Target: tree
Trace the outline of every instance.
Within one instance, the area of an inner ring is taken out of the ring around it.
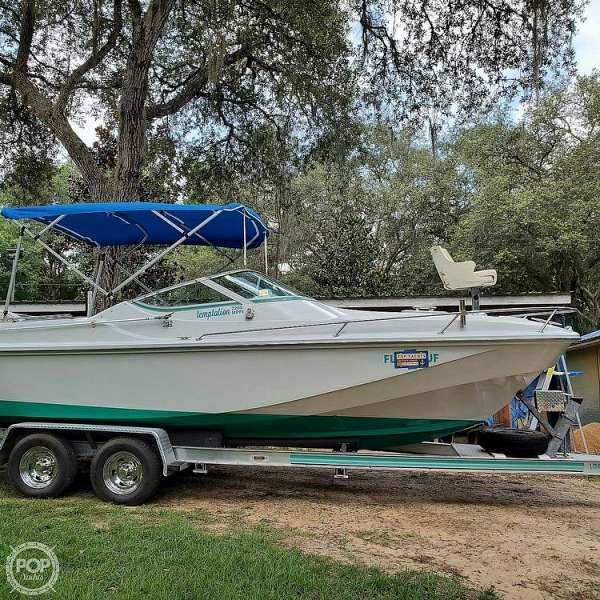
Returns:
[[[370,229],[368,222],[361,215],[351,211],[343,211],[331,215],[316,234],[310,250],[305,258],[302,273],[316,284],[316,293],[328,297],[367,296],[380,295],[385,289],[385,275],[377,268],[382,249],[379,242]]]
[[[333,289],[353,289],[355,295],[424,293],[436,288],[437,277],[429,254],[430,245],[451,240],[461,216],[467,208],[468,198],[465,179],[455,159],[449,158],[445,144],[438,157],[434,157],[409,130],[396,131],[389,126],[363,127],[359,144],[347,162],[331,164],[312,163],[310,167],[292,177],[290,184],[290,206],[285,234],[285,253],[282,261],[293,265],[292,284],[319,295],[331,294]],[[336,270],[345,283],[337,282]],[[349,283],[353,272],[355,279],[354,287]]]
[[[69,182],[72,169],[69,165],[58,167],[48,158],[31,153],[17,157],[11,170],[7,172],[0,186],[0,205],[25,205],[33,203],[49,203],[56,199],[66,201],[69,195]],[[65,268],[64,264],[45,252],[31,240],[25,239],[19,266],[15,296],[15,300],[30,300],[34,298],[72,300],[78,294],[78,287],[74,278]],[[12,262],[9,251],[15,248],[20,228],[14,223],[2,219],[0,223],[0,300],[5,298],[8,287]],[[73,251],[72,244],[64,237],[55,235],[52,240],[53,245],[61,251]],[[79,260],[85,260],[85,256],[81,255]]]
[[[15,91],[28,110],[45,125],[66,149],[88,185],[92,199],[129,199],[137,197],[146,153],[145,143],[148,130],[193,103],[195,109],[187,114],[193,124],[193,112],[222,125],[228,138],[236,135],[233,119],[237,116],[250,120],[256,117],[273,118],[285,87],[290,90],[285,100],[317,108],[317,96],[328,92],[315,81],[333,81],[346,47],[342,18],[335,6],[325,1],[313,3],[311,19],[298,2],[277,3],[212,1],[176,6],[174,0],[153,0],[145,6],[139,0],[104,2],[50,2],[22,0],[19,10],[7,2],[2,2],[2,30],[0,83]],[[116,114],[118,128],[116,161],[111,173],[101,169],[93,154],[76,134],[68,119],[89,100]]]
[[[412,286],[425,272],[425,244],[451,236],[464,203],[463,177],[447,153],[437,124],[445,115],[471,113],[524,89],[539,88],[555,68],[569,69],[573,61],[569,41],[581,12],[582,0],[512,0],[448,2],[444,0],[286,0],[260,1],[205,0],[177,3],[173,0],[0,0],[0,97],[7,134],[20,145],[27,137],[51,153],[55,143],[62,145],[82,178],[80,197],[97,201],[142,199],[165,195],[172,201],[192,190],[247,195],[278,225],[276,251],[279,259],[301,254],[292,241],[303,231],[300,215],[307,205],[294,191],[294,178],[315,163],[336,173],[349,161],[356,187],[366,193],[352,204],[384,252],[376,268]],[[353,114],[367,120],[405,119],[412,129],[429,118],[434,156],[430,159],[421,146],[390,143],[378,161],[353,162],[364,140]],[[71,123],[92,113],[104,122],[100,143],[87,148]],[[121,275],[113,265],[104,269],[102,285],[110,289]],[[180,184],[183,174],[193,179],[196,185]],[[153,185],[163,178],[174,185]],[[397,154],[387,152],[396,144]]]
[[[32,244],[27,244],[20,260],[20,269],[14,296],[16,300],[21,300],[39,297],[44,271],[43,259],[39,247],[35,248]],[[10,251],[15,249],[15,241],[18,236],[18,226],[3,220],[0,224],[0,300],[4,301],[8,289],[13,257]]]
[[[81,174],[91,200],[130,200],[140,198],[142,174],[147,162],[147,133],[173,118],[180,128],[194,128],[200,122],[202,135],[216,134],[226,143],[243,140],[237,130],[254,122],[271,122],[276,128],[279,109],[287,104],[296,106],[300,118],[317,118],[333,104],[343,75],[347,43],[344,18],[334,3],[323,0],[312,2],[309,13],[302,2],[232,2],[222,0],[176,5],[175,0],[152,0],[146,3],[134,0],[58,2],[23,0],[17,5],[3,1],[0,5],[0,81],[63,146]],[[73,128],[68,118],[81,113],[88,106],[117,118],[116,159],[112,169],[100,167],[97,154],[85,145]],[[117,274],[106,268],[104,282],[110,287]]]
[[[365,74],[368,83],[362,87],[369,101],[385,119],[392,115],[416,126],[426,125],[432,152],[436,154],[442,124],[450,117],[461,120],[491,109],[502,99],[513,98],[516,93],[539,94],[547,80],[559,74],[571,74],[574,70],[572,39],[585,3],[579,0],[461,0],[455,3],[444,0],[355,0],[362,30],[363,63],[367,66]]]
[[[502,119],[496,122],[480,124],[462,133],[456,146],[473,178],[474,192],[470,209],[463,217],[453,244],[459,255],[474,257],[484,264],[496,267],[501,274],[496,292],[521,293],[528,291],[573,291],[576,304],[584,313],[583,329],[600,328],[600,247],[597,242],[600,225],[600,182],[597,169],[600,159],[600,73],[591,76],[578,78],[572,86],[559,88],[541,98],[539,105],[526,114],[523,122],[517,124]]]

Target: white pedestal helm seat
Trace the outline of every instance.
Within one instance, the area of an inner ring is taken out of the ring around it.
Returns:
[[[430,250],[434,263],[445,289],[450,290],[461,290],[466,289],[470,290],[473,301],[473,310],[479,310],[479,288],[488,287],[495,285],[497,281],[497,272],[493,269],[475,271],[475,261],[469,261],[455,262],[447,250],[441,246],[432,246]]]

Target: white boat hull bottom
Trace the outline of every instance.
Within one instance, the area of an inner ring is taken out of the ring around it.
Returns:
[[[563,352],[568,342],[560,339],[526,343],[518,342],[453,345],[436,342],[434,346],[383,345],[271,346],[256,347],[167,349],[51,352],[7,353],[0,354],[0,423],[36,420],[140,424],[168,428],[202,429],[221,432],[230,440],[250,440],[264,443],[339,440],[355,440],[361,448],[379,449],[433,439],[473,425],[496,412]],[[428,354],[428,367],[414,369],[396,368],[395,360],[403,361],[412,352]]]

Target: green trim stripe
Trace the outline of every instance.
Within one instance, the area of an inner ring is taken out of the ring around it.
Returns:
[[[586,463],[580,461],[566,460],[559,460],[545,461],[538,459],[503,459],[452,457],[394,456],[381,456],[349,454],[292,454],[289,461],[295,465],[319,466],[372,467],[407,468],[416,467],[428,469],[447,470],[483,470],[506,471],[539,471],[584,473]],[[591,468],[600,470],[600,464],[593,464]]]
[[[277,297],[257,297],[252,299],[253,304],[254,303],[280,302],[284,301],[305,300],[308,298],[301,296],[279,296]]]
[[[174,312],[186,311],[216,307],[223,307],[228,306],[241,305],[241,303],[234,301],[226,301],[213,303],[197,304],[181,306],[160,307],[151,305],[138,301],[134,301],[131,303],[146,310],[169,313]]]
[[[233,301],[228,301],[209,303],[192,304],[181,306],[173,306],[161,307],[148,304],[141,301],[132,301],[131,303],[134,305],[144,309],[156,312],[176,312],[218,307],[237,305],[241,305],[241,302]],[[275,297],[255,298],[250,300],[252,303],[257,303],[275,302],[297,300],[305,300],[306,298],[302,296],[287,296],[285,297]]]

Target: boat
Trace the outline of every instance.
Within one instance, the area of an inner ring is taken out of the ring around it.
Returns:
[[[305,296],[258,271],[242,268],[203,277],[124,300],[99,313],[77,318],[40,319],[24,318],[9,312],[8,300],[0,327],[0,426],[26,421],[117,424],[158,427],[174,433],[216,433],[224,446],[276,446],[371,449],[388,449],[442,437],[478,424],[502,408],[579,338],[575,331],[554,325],[552,315],[543,321],[463,309],[456,313],[419,310],[391,313],[339,309]],[[269,230],[259,215],[241,205],[181,205],[138,203],[109,203],[2,209],[2,216],[23,222],[21,233],[51,248],[42,239],[51,229],[99,249],[115,246],[164,245],[164,249],[148,262],[151,266],[181,244],[211,245],[242,250],[245,264],[247,249],[266,246]],[[123,282],[112,291],[101,289],[98,276],[81,275],[100,293],[112,296],[124,288]],[[124,282],[139,281],[142,269],[126,278]],[[477,273],[470,269],[470,285],[478,281]],[[488,270],[481,277],[496,283]],[[14,290],[15,265],[8,296]]]

